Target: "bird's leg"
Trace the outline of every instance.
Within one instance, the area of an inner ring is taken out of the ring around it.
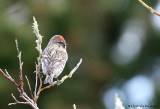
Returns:
[[[48,83],[52,86],[54,86],[54,82],[50,82]]]
[[[58,87],[61,83],[60,79],[59,81],[57,76],[57,78],[57,85]]]
[[[37,74],[37,77],[40,77],[38,78],[43,77],[44,73],[42,72],[39,73],[41,74]]]
[[[50,76],[49,84],[53,86],[55,85],[52,83],[54,83],[53,80],[53,76]]]
[[[54,83],[52,78],[49,82],[50,85],[53,86],[54,86]]]

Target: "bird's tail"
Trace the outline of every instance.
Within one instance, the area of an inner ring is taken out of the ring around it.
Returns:
[[[46,77],[44,83],[45,84],[50,83],[52,79],[50,75],[46,75]]]

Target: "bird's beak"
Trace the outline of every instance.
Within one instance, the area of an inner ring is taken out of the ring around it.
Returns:
[[[68,45],[65,41],[63,44],[64,45]]]

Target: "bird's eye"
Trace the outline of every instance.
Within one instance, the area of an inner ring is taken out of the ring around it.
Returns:
[[[63,42],[58,42],[59,44],[63,44]]]

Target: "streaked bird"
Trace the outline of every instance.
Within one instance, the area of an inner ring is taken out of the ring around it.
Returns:
[[[66,62],[68,59],[68,55],[66,49],[67,44],[64,38],[60,35],[56,35],[52,37],[49,42],[47,46],[44,50],[42,54],[42,60],[41,58],[42,68],[43,74],[47,76],[46,77],[44,83],[44,84],[48,83],[52,85],[53,85],[53,78],[57,78],[58,81],[58,77],[62,72],[65,66]]]

